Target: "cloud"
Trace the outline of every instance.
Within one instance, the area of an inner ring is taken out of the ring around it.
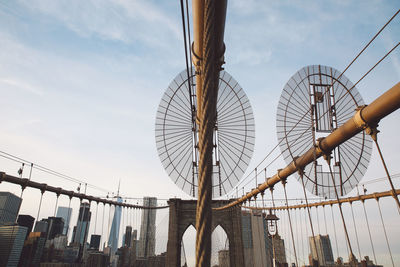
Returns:
[[[25,82],[20,81],[7,78],[0,78],[0,83],[16,88],[24,90],[37,95],[43,95],[43,91]]]
[[[19,2],[29,9],[41,15],[46,15],[59,21],[66,27],[84,38],[90,38],[94,36],[105,40],[120,41],[126,43],[132,43],[138,41],[143,42],[148,45],[162,46],[164,42],[160,42],[161,36],[166,36],[171,35],[175,38],[181,38],[181,33],[177,19],[169,16],[157,6],[146,1],[139,0],[133,1],[111,0],[113,1],[102,0],[72,1],[64,0],[60,1],[44,0],[22,0]]]
[[[389,57],[389,59],[393,66],[396,73],[400,80],[400,63],[398,50],[397,52],[395,49]],[[388,51],[394,47],[395,45],[395,44],[390,34],[384,34],[383,37],[384,44],[387,51]]]

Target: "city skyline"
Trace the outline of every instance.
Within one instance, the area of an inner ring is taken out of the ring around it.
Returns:
[[[185,68],[179,1],[164,2],[138,0],[129,2],[110,0],[78,2],[44,0],[0,2],[0,94],[0,104],[5,112],[0,118],[0,150],[33,163],[22,166],[18,160],[9,160],[4,152],[0,158],[1,172],[19,177],[19,169],[23,178],[72,191],[115,200],[117,184],[121,179],[121,196],[130,204],[143,204],[143,197],[149,195],[156,196],[160,205],[170,198],[191,198],[175,186],[163,169],[157,154],[154,136],[156,110],[162,96],[172,79]],[[251,177],[257,165],[277,143],[276,124],[276,110],[282,89],[291,76],[305,66],[315,64],[328,65],[342,71],[365,45],[398,9],[398,1],[329,1],[325,3],[308,2],[300,3],[250,1],[244,2],[233,0],[228,3],[225,39],[226,48],[224,68],[237,80],[246,93],[253,107],[256,127],[256,141],[254,155],[243,177]],[[36,222],[54,216],[58,207],[72,207],[67,238],[70,242],[79,214],[81,200],[29,188],[2,182],[0,191],[7,191],[23,198],[19,214],[32,216]],[[358,85],[357,89],[368,104],[400,80],[400,54],[398,48]],[[400,34],[399,18],[397,16],[345,74],[354,83],[387,52],[395,45]],[[379,143],[396,188],[400,187],[398,141],[400,112],[396,111],[379,123]],[[109,205],[93,203],[89,204],[92,217],[87,232],[87,238],[101,232],[103,245],[109,241],[113,222]],[[377,150],[374,146],[366,174],[361,181],[368,193],[390,190],[385,175]],[[400,259],[400,240],[393,238],[400,235],[391,199],[381,200],[383,215],[396,260]],[[385,260],[384,265],[391,265],[382,230],[373,228],[372,237],[379,237],[376,246],[377,257]],[[296,203],[304,200],[301,184],[290,176],[287,188],[289,197]],[[259,176],[258,181],[246,180],[223,198],[231,198],[249,191],[266,178]],[[287,164],[276,151],[270,157],[278,160],[265,163],[268,177]],[[134,230],[140,230],[141,211],[135,210],[128,218],[121,216],[121,227],[130,224]],[[363,233],[367,232],[361,203],[354,203],[355,223]],[[381,225],[378,206],[374,203],[367,206],[371,225]],[[351,236],[357,228],[351,223],[352,213],[348,205],[344,205],[345,216],[350,219],[349,228]],[[369,238],[367,234],[359,236],[362,250],[369,251]],[[276,186],[275,197],[284,206],[284,193],[282,187]],[[361,185],[345,196],[354,196],[365,193]],[[163,210],[155,220],[155,225],[165,226]],[[118,244],[122,242],[123,229],[117,234]],[[343,256],[347,250],[343,245],[338,253]],[[312,216],[322,219],[322,210]],[[48,168],[54,172],[47,172],[37,166]],[[188,251],[194,251],[194,245],[188,245]],[[192,240],[196,231],[189,230]],[[156,243],[156,252],[162,252]],[[265,199],[271,205],[270,196]],[[335,244],[332,240],[335,255]]]

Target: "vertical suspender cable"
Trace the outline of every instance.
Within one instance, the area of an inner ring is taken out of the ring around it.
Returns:
[[[111,203],[109,206],[109,215],[107,223],[107,231],[106,235],[108,236],[108,240],[106,240],[107,244],[110,238],[110,234],[109,236],[110,232],[110,226],[111,210]]]
[[[330,156],[327,156],[326,159],[327,159],[327,163],[329,167],[330,174],[336,197],[337,201],[338,201],[338,205],[342,221],[346,239],[350,252],[349,259],[350,261],[354,259],[354,255],[352,249],[348,233],[347,228],[344,217],[340,201],[339,200],[339,196],[337,190],[335,181],[330,163]]]
[[[306,259],[304,247],[304,242],[303,225],[302,214],[301,210],[303,209],[299,208],[299,213],[300,229],[300,239],[302,250],[303,262],[306,263]]]
[[[36,219],[36,224],[39,220],[39,217],[41,206],[43,195],[45,191],[43,190],[41,190],[41,195],[39,204],[38,211]]]
[[[360,261],[362,259],[361,256],[361,252],[359,243],[358,234],[356,226],[354,214],[353,209],[352,202],[350,202],[350,206],[352,215],[353,223],[355,233],[357,244],[359,256]]]
[[[70,223],[71,207],[70,209],[72,197],[70,195],[69,199],[68,214],[67,220],[68,224],[68,229],[67,227],[66,235],[68,236],[69,229]]]
[[[390,185],[391,187],[393,198],[395,199],[397,206],[399,214],[400,214],[400,203],[397,195],[391,178],[386,164],[384,158],[377,140],[377,132],[379,132],[375,129],[374,131],[373,129],[371,136],[375,143],[378,151],[384,168]]]
[[[105,237],[104,232],[104,225],[105,209],[105,205],[103,202],[103,210],[102,223],[101,234],[102,232],[102,237]],[[104,251],[105,244],[105,240],[103,240],[103,249]]]
[[[339,249],[337,239],[336,229],[334,215],[333,210],[333,206],[332,204],[330,205],[331,209],[331,213],[333,226],[334,234],[336,249],[338,259],[340,255],[339,253]]]
[[[296,266],[299,266],[298,263],[297,255],[293,232],[291,219],[290,214],[288,207],[288,202],[286,189],[286,185],[287,181],[286,180],[282,180],[282,182],[284,190],[285,198],[287,209],[289,223],[293,246],[295,259],[296,263]]]
[[[272,236],[271,240],[273,253],[272,258],[273,262],[272,266],[276,266],[276,254],[275,245],[275,241],[274,236],[276,235],[272,235]],[[275,206],[273,192],[274,188],[272,187],[270,188],[272,203],[273,208],[275,211]],[[278,232],[276,227],[276,229],[275,228],[277,234]]]
[[[386,229],[383,218],[380,205],[379,200],[380,199],[376,199],[381,220],[382,225],[384,233],[387,246],[390,256],[392,264],[393,267],[395,267],[393,258],[391,250],[388,239],[386,231]]]
[[[94,234],[97,234],[97,223],[98,211],[98,207],[99,203],[97,202],[96,208],[96,212],[95,223]]]
[[[298,224],[297,221],[298,222],[296,213],[296,209],[294,209],[293,212],[294,221],[296,222],[295,224],[296,237],[297,243],[297,248],[301,247],[300,246],[299,243],[300,241],[298,228]]]
[[[328,230],[327,226],[326,215],[325,210],[325,206],[324,204],[322,208],[323,208],[324,223],[325,227],[325,232],[328,236],[328,232],[327,228]]]
[[[299,173],[300,179],[302,182],[303,191],[307,208],[308,216],[311,229],[312,237],[314,246],[317,251],[317,249],[315,237],[312,221],[311,215],[311,211],[309,205],[307,195],[305,189],[304,178],[303,173],[304,175],[303,170],[299,170]],[[316,253],[317,258],[318,262],[320,262],[318,253]],[[310,252],[312,255],[312,250]]]
[[[320,226],[319,217],[318,210],[318,206],[314,207],[316,208],[316,216],[317,220],[318,234],[321,234]]]
[[[306,237],[306,243],[307,245],[307,241],[309,240],[309,234],[307,225],[307,221],[306,208],[304,208],[304,226]],[[305,252],[306,255],[310,254],[307,252],[310,250],[306,250],[306,254]],[[309,245],[305,247],[309,249]]]
[[[376,257],[374,248],[372,238],[369,224],[368,219],[367,213],[365,208],[365,204],[364,200],[360,200],[362,201],[364,213],[367,225],[369,236],[371,246],[374,258],[375,264],[378,264]]]
[[[56,216],[56,212],[58,204],[59,196],[61,195],[57,194],[56,202],[54,212],[54,218]]]

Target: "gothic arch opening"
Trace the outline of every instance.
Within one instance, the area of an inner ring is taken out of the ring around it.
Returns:
[[[185,262],[187,264],[186,266],[190,267],[195,266],[195,250],[196,230],[195,228],[191,223],[186,229],[183,234],[181,240],[181,261],[180,266],[185,266]]]
[[[219,225],[213,230],[212,235],[212,241],[211,262],[211,266],[217,265],[220,266],[231,266],[229,265],[225,265],[230,263],[229,250],[229,239],[226,232],[222,226],[220,225]]]

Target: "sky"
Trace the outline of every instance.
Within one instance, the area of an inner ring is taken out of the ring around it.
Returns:
[[[0,0],[0,150],[105,189],[101,191],[89,187],[87,193],[103,197],[109,192],[116,192],[121,181],[120,194],[131,197],[156,196],[162,200],[172,197],[189,198],[168,177],[158,158],[154,135],[156,111],[165,90],[174,77],[185,68],[185,62],[179,1],[110,0],[84,1],[22,0],[10,1]],[[224,68],[240,83],[252,105],[256,127],[256,141],[254,154],[245,176],[256,166],[277,143],[275,126],[277,106],[282,89],[291,76],[304,66],[315,64],[327,65],[342,71],[362,48],[400,7],[398,1],[245,1],[233,0],[228,2],[225,36],[226,51]],[[344,75],[354,83],[400,40],[400,17],[396,17]],[[400,52],[396,50],[357,86],[367,104],[400,81]],[[398,151],[400,143],[397,134],[400,129],[400,112],[396,111],[380,123],[379,139],[390,173],[400,173]],[[34,170],[31,179],[75,191],[77,184]],[[385,173],[374,148],[368,170],[361,182],[383,177]],[[28,189],[25,193],[21,211],[36,216],[39,190]],[[383,210],[389,232],[400,236],[400,231],[394,227],[397,219],[390,202]],[[44,195],[40,218],[53,214],[56,196],[48,193]],[[0,170],[16,176],[20,165],[0,157]],[[289,189],[289,196],[301,197],[301,186],[293,179]],[[387,182],[366,185],[370,192],[388,190]],[[394,237],[391,241],[396,259],[400,262],[400,243]],[[20,187],[2,183],[0,189],[20,194]],[[382,261],[388,261],[384,240],[379,244]],[[271,168],[271,173],[285,165],[281,157]],[[68,198],[60,198],[60,205],[68,205]],[[165,217],[157,219],[162,222]]]

